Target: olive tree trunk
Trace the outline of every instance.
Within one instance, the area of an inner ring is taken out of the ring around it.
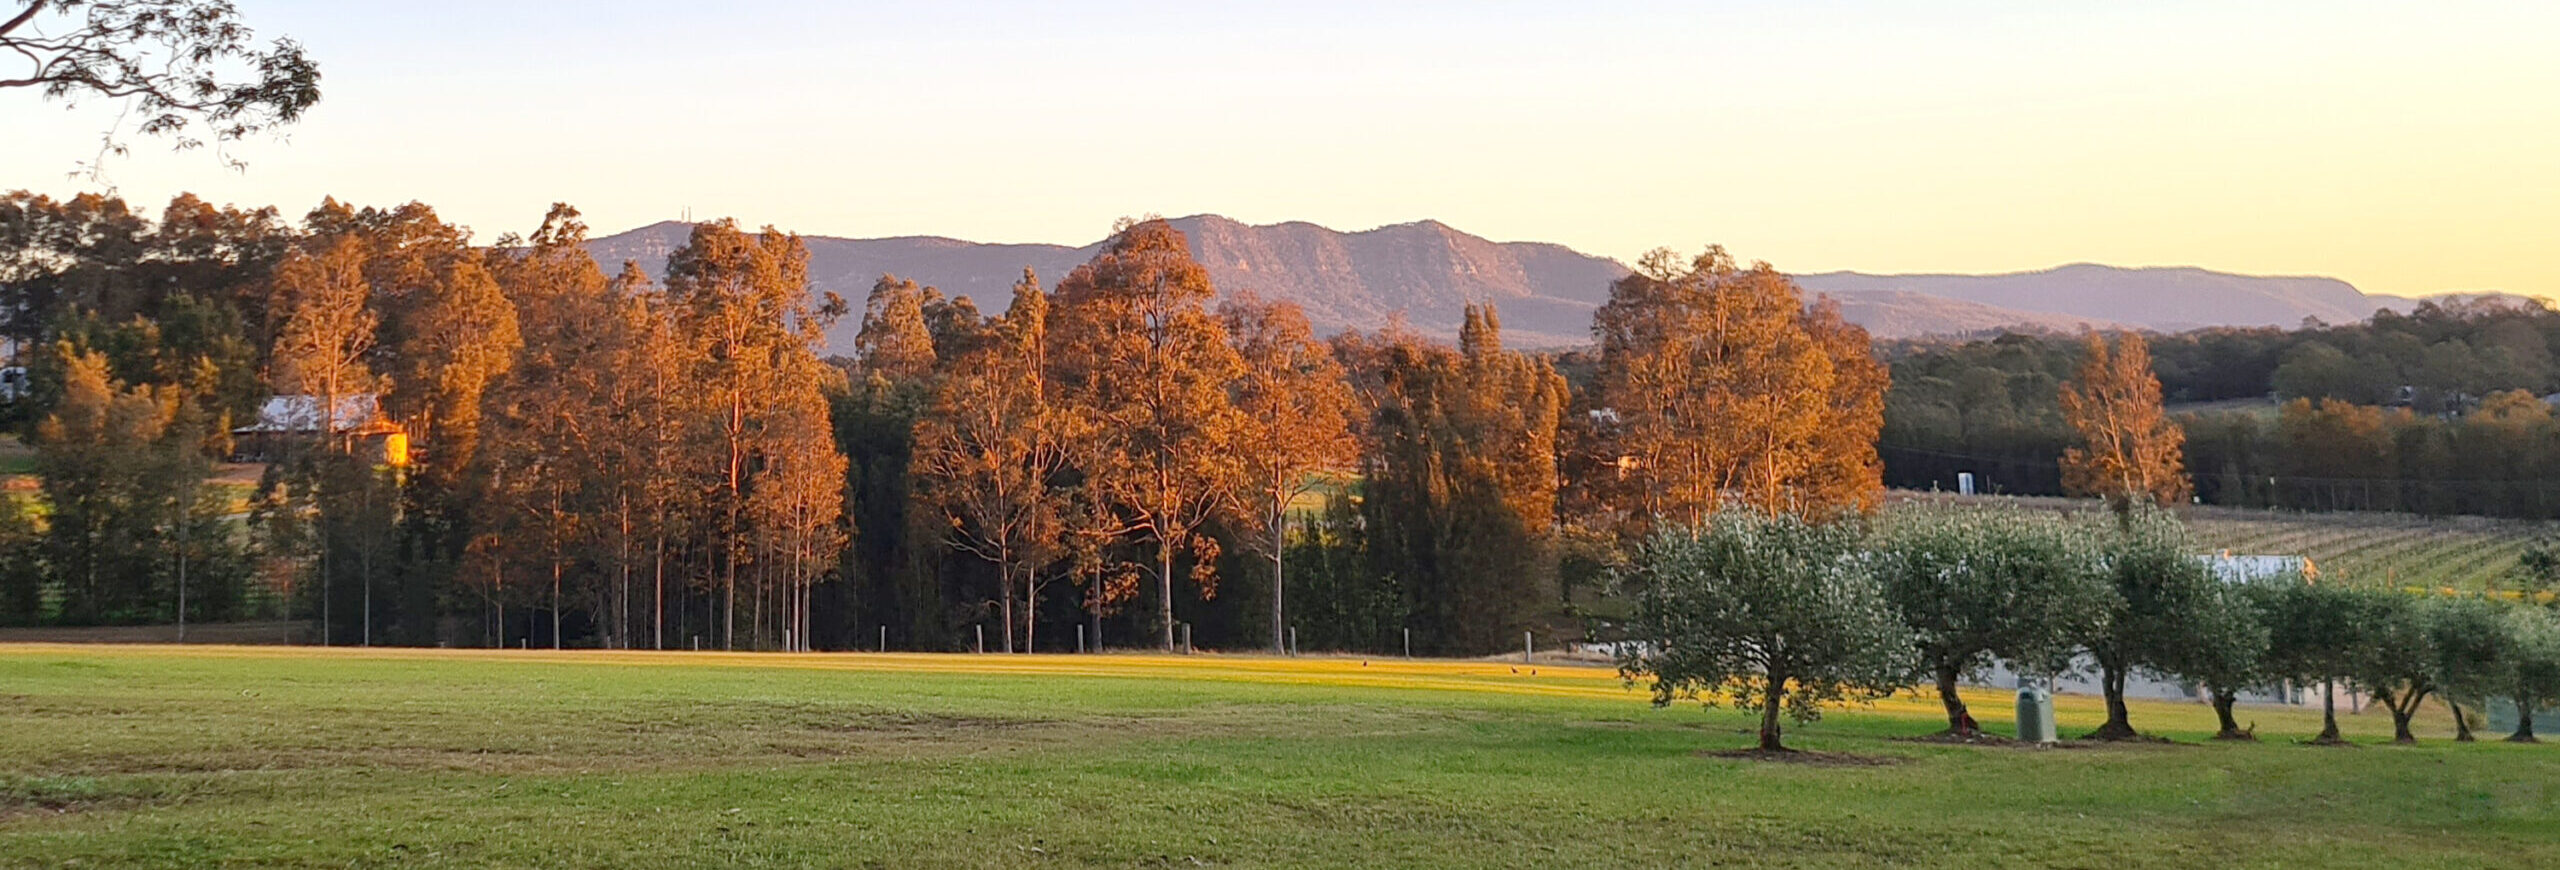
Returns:
[[[2210,692],[2210,700],[2218,719],[2219,729],[2214,738],[2220,740],[2255,740],[2253,731],[2245,731],[2238,726],[2234,713],[2237,697],[2237,690],[2215,688]]]
[[[1764,751],[1786,751],[1782,744],[1780,719],[1785,677],[1778,674],[1770,674],[1765,689],[1764,706],[1759,734],[1759,748]]]
[[[2087,735],[2088,739],[2107,740],[2125,740],[2138,736],[2129,723],[2129,713],[2125,700],[2125,688],[2129,664],[2102,662],[2102,692],[2107,712],[2107,720],[2099,729]]]
[[[2335,744],[2343,742],[2336,716],[2334,680],[2325,680],[2323,684],[2323,706],[2324,724],[2323,729],[2313,742],[2321,744]]]
[[[1941,665],[1935,674],[1937,690],[1945,708],[1948,720],[1948,733],[1968,737],[1978,734],[1978,730],[1970,725],[1969,709],[1957,692],[1959,673],[1955,667]]]

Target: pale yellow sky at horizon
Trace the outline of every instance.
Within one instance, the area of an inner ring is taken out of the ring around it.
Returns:
[[[298,37],[324,66],[324,103],[286,139],[238,144],[247,172],[143,142],[109,168],[120,192],[153,207],[177,190],[298,213],[327,195],[370,205],[422,200],[486,238],[529,228],[553,200],[576,203],[600,234],[691,213],[833,236],[943,235],[982,241],[1086,244],[1122,214],[1213,212],[1256,224],[1302,219],[1347,231],[1428,218],[1495,240],[1551,241],[1626,261],[1657,245],[1691,250],[1710,241],[1791,271],[2011,273],[2079,262],[2336,276],[2375,294],[2560,291],[2560,3],[1956,4],[1811,3],[1621,4],[1448,3],[855,5],[780,3],[709,17],[683,4],[444,4],[434,9],[244,0],[242,12],[264,34]],[[112,106],[63,107],[0,90],[0,186],[61,194],[95,187],[65,175],[93,153]]]

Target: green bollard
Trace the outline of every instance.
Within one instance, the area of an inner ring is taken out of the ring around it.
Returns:
[[[2039,686],[2023,684],[2018,691],[2016,705],[2016,722],[2019,741],[2033,743],[2054,743],[2059,739],[2051,692]]]

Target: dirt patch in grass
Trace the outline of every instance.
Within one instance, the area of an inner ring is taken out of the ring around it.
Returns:
[[[2069,748],[2094,748],[2114,746],[2173,746],[2186,745],[2162,736],[2137,734],[2129,737],[2102,738],[2086,736],[2081,738],[2064,740],[2057,744]]]
[[[1985,732],[1961,733],[1944,731],[1926,735],[1892,738],[1901,742],[1950,745],[2002,746],[2007,747],[2037,745],[2032,743],[2023,743],[2016,739]]]
[[[2067,738],[2048,743],[2025,741],[1993,734],[1981,733],[1967,735],[1940,732],[1926,735],[1890,738],[1897,742],[1939,745],[1958,745],[2029,751],[2060,750],[2138,749],[2152,747],[2174,747],[2187,745],[2162,737],[2146,735],[2119,739]]]
[[[1056,724],[1065,720],[1050,718],[1026,717],[1020,718],[960,715],[907,711],[868,711],[849,714],[813,713],[802,715],[794,724],[804,729],[843,733],[902,733],[977,732],[1022,729]]]
[[[1795,764],[1825,767],[1875,767],[1892,766],[1907,763],[1910,759],[1899,756],[1885,756],[1799,750],[1773,750],[1752,748],[1729,750],[1700,750],[1695,755],[1710,758]]]
[[[39,777],[0,777],[0,820],[26,815],[64,814],[114,806],[127,806],[147,802],[160,796],[154,791],[114,787],[93,778],[43,776]]]

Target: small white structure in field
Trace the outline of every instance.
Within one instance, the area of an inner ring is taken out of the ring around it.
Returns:
[[[2307,557],[2298,556],[2238,554],[2226,550],[2197,557],[2222,581],[2228,583],[2241,583],[2283,577],[2316,578],[2318,574],[2316,565]]]

